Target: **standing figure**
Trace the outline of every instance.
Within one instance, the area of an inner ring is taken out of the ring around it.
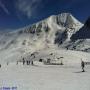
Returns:
[[[28,62],[28,65],[30,65],[30,59]]]
[[[27,61],[27,65],[29,65],[29,61],[27,59],[26,63]]]
[[[1,65],[0,63],[0,67],[1,69]]]
[[[84,68],[85,66],[84,60],[83,62],[81,59],[81,62],[82,72],[85,72]]]
[[[33,59],[31,62],[31,65],[33,65]]]
[[[25,63],[25,59],[23,57],[23,66]]]

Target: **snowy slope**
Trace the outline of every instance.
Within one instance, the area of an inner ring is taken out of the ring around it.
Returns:
[[[69,13],[63,13],[58,15],[53,15],[39,22],[29,26],[16,30],[17,31],[8,32],[2,35],[0,35],[1,39],[0,37],[0,56],[2,61],[6,61],[7,60],[12,61],[19,60],[26,55],[30,54],[34,52],[38,51],[39,53],[48,49],[50,50],[54,49],[55,51],[59,46],[60,50],[63,49],[67,48],[70,44],[70,47],[67,49],[72,49],[72,46],[74,42],[71,41],[71,39],[72,35],[73,35],[79,31],[79,29],[84,25],[81,23],[76,19]],[[5,56],[7,57],[4,57]]]
[[[70,66],[27,66],[17,65],[13,64],[13,65],[6,66],[6,65],[1,68],[0,71],[0,88],[6,87],[10,87],[11,88],[13,87],[17,88],[13,90],[90,90],[90,66],[88,66],[84,69],[87,71],[83,73],[81,72],[81,68],[80,66],[76,66],[76,65],[72,67]]]

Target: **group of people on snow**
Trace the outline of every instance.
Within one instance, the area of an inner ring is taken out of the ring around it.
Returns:
[[[32,61],[28,60],[25,60],[24,57],[22,61],[24,66],[26,62],[26,65],[31,65],[29,64],[33,65],[33,59]]]
[[[33,65],[33,60],[29,61],[31,60],[25,60],[25,58],[22,58],[22,62],[24,66],[25,64],[28,65]],[[81,64],[82,72],[85,72],[85,63],[81,58]],[[50,62],[50,59],[48,59],[48,62]],[[1,65],[0,63],[0,67],[1,69]],[[17,63],[18,65],[18,60]],[[8,66],[8,63],[7,64]]]

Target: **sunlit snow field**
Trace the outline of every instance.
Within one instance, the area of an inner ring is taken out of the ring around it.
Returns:
[[[8,65],[3,65],[1,69],[0,70],[0,87],[17,87],[17,90],[90,90],[90,66],[86,66],[85,68],[86,72],[81,72],[81,67],[79,65],[75,66],[74,65],[72,66],[68,66],[62,65],[64,66],[56,65],[58,66],[54,65],[47,65],[39,64],[32,66],[25,66],[27,65],[23,66],[22,64],[16,65],[14,64],[16,63],[13,63]]]

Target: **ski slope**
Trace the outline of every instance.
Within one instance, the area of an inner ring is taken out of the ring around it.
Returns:
[[[18,66],[13,63],[8,66],[4,65],[0,70],[0,87],[14,87],[18,88],[14,90],[90,90],[90,66],[86,66],[85,70],[87,71],[83,73],[82,74],[81,69],[80,65],[75,66],[71,67],[73,66],[56,66],[46,65],[46,66],[44,65],[40,66],[42,65],[28,66],[18,65]]]

